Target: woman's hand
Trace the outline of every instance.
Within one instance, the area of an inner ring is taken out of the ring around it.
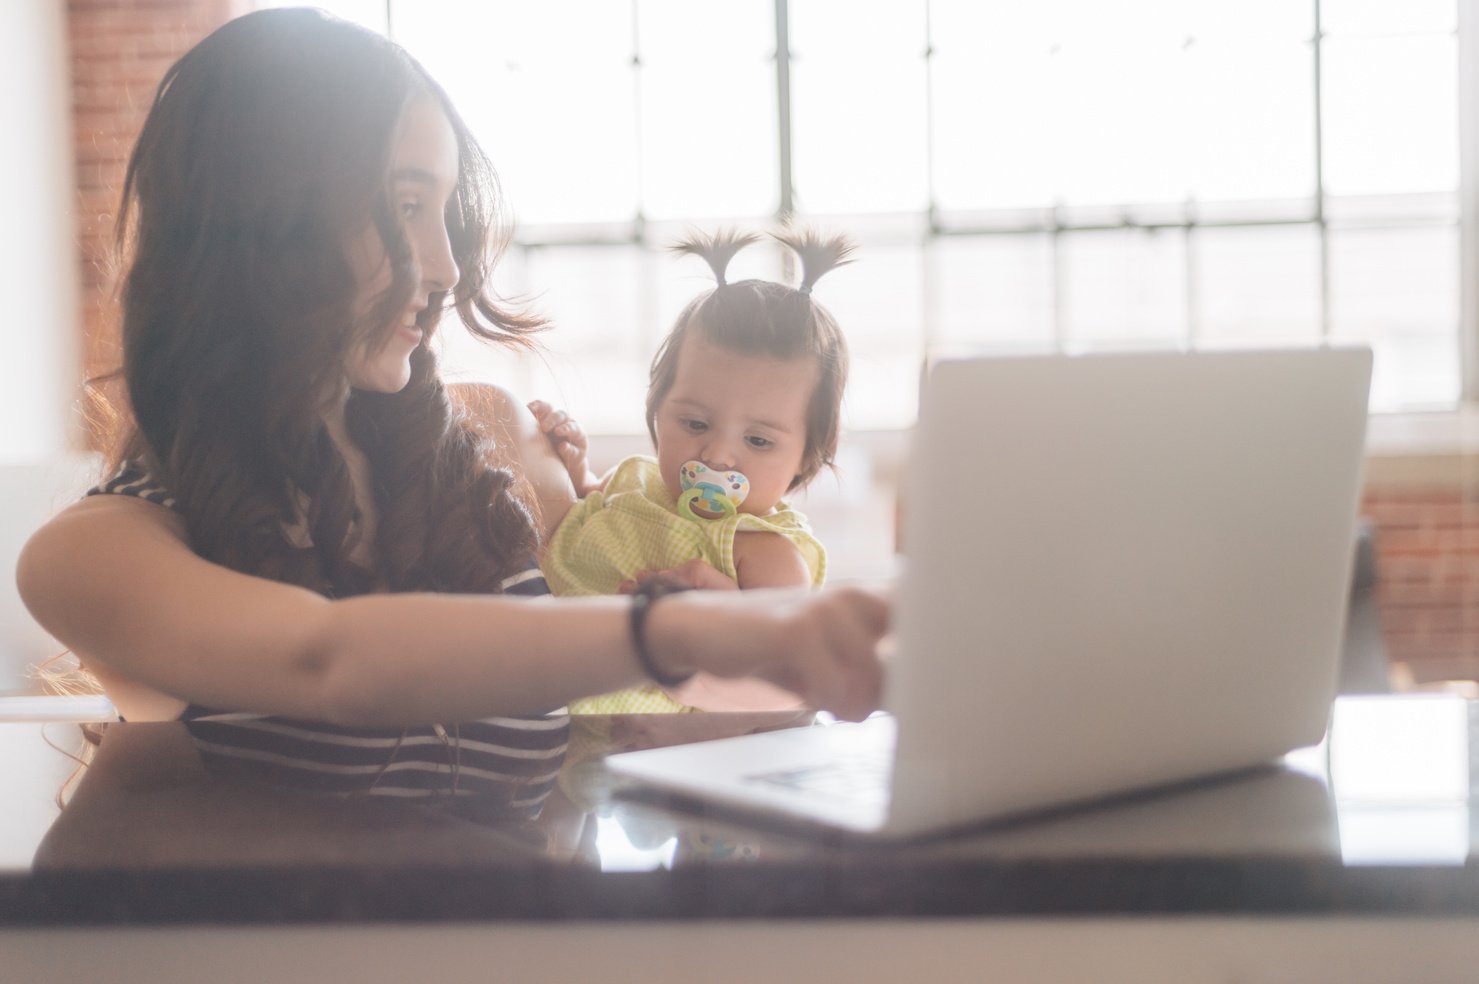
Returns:
[[[577,495],[582,497],[599,488],[600,481],[588,465],[588,438],[579,423],[562,410],[556,409],[544,401],[534,400],[527,405],[539,427],[568,471]]]
[[[810,592],[762,589],[740,592],[691,592],[664,597],[649,609],[644,640],[657,664],[673,673],[700,671],[724,678],[751,676],[766,680],[800,696],[808,707],[831,712],[843,719],[860,720],[879,707],[882,688],[882,670],[878,645],[888,631],[891,605],[887,592],[857,586]]]

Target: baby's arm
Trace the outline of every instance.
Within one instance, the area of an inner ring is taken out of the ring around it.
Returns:
[[[733,547],[738,583],[698,558],[663,573],[695,588],[713,590],[772,587],[811,587],[811,573],[801,553],[791,541],[780,534],[766,531],[744,531],[736,533]],[[666,690],[670,697],[682,704],[708,711],[769,711],[802,709],[805,703],[793,693],[765,681],[723,680],[700,672],[678,687]]]
[[[777,533],[762,531],[743,531],[735,535],[734,554],[739,588],[784,587],[810,587],[811,574],[799,550],[785,537]],[[681,704],[709,711],[752,712],[802,709],[806,704],[795,694],[767,682],[746,680],[723,680],[700,672],[683,684],[667,693]],[[736,586],[715,569],[712,575],[731,586]],[[690,572],[690,582],[701,588],[706,586]],[[709,566],[697,560],[692,566]]]
[[[543,401],[537,400],[528,403],[528,408],[535,418],[539,427],[568,471],[577,496],[582,498],[591,492],[604,488],[605,479],[597,477],[589,467],[588,458],[588,438],[579,424],[564,411],[555,408]]]
[[[780,587],[810,587],[813,582],[811,572],[798,548],[782,534],[754,530],[736,532],[733,550],[737,578],[731,579],[701,558],[693,558],[673,568],[642,571],[633,578],[623,582],[620,588],[621,593],[631,593],[640,581],[653,576],[668,577],[688,587],[704,590],[726,590]]]
[[[764,531],[741,531],[736,533],[733,549],[738,585],[742,589],[773,587],[811,587],[812,575],[802,554],[793,542],[779,533]]]

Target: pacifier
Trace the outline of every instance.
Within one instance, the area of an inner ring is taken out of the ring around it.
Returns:
[[[739,506],[748,495],[750,484],[746,476],[736,471],[718,472],[695,460],[684,462],[680,469],[680,486],[682,490],[678,500],[678,513],[692,520],[711,520],[735,515]]]

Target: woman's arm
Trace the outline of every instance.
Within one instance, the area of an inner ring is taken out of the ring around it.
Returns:
[[[696,559],[670,572],[663,572],[697,588],[712,589],[750,589],[774,587],[811,587],[812,574],[799,550],[785,537],[769,531],[743,531],[736,534],[733,548],[738,581],[731,580],[702,560]],[[701,672],[685,683],[666,692],[679,703],[709,711],[752,711],[791,710],[803,706],[799,697],[759,679],[719,679]]]
[[[39,622],[86,662],[180,700],[221,708],[302,717],[346,724],[405,724],[544,712],[577,697],[620,689],[644,680],[628,635],[628,600],[618,597],[565,600],[422,594],[374,595],[331,601],[304,589],[234,572],[201,559],[188,549],[179,519],[160,507],[134,499],[97,496],[76,504],[39,531],[24,548],[16,575],[22,597]],[[801,695],[811,706],[861,718],[877,706],[881,681],[875,646],[887,627],[888,602],[877,594],[852,589],[815,596],[774,592],[696,592],[664,599],[653,607],[647,622],[647,642],[654,659],[671,673],[702,670],[724,677],[757,675]]]

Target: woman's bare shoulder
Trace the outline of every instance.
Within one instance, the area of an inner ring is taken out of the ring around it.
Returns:
[[[460,382],[448,384],[447,391],[450,398],[464,413],[468,422],[479,429],[496,427],[508,434],[538,433],[532,416],[524,405],[510,390],[495,384],[483,382]]]
[[[138,585],[159,584],[161,565],[173,567],[170,557],[195,559],[187,546],[183,520],[169,508],[133,496],[106,494],[89,496],[67,508],[33,534],[21,552],[15,575],[20,595],[37,620],[77,650],[70,626],[80,619],[88,619],[96,608],[76,605],[72,591],[90,583],[117,585],[118,593],[132,593]],[[173,720],[185,704],[141,684],[90,658],[85,664],[120,711],[130,720]]]
[[[486,383],[449,385],[449,396],[463,408],[471,424],[481,433],[492,438],[497,447],[498,464],[510,467],[528,483],[533,492],[546,538],[551,535],[577,498],[569,473],[526,405],[506,388]]]
[[[129,495],[100,494],[88,496],[62,510],[31,536],[22,553],[22,561],[41,559],[51,562],[64,562],[75,556],[86,556],[90,546],[102,546],[98,538],[118,533],[146,534],[174,541],[183,547],[187,541],[186,524],[179,514],[166,506]]]
[[[184,701],[217,706],[282,706],[283,712],[311,716],[319,709],[314,692],[304,692],[303,681],[313,677],[316,636],[329,600],[305,588],[245,574],[202,557],[190,548],[183,520],[167,508],[123,495],[96,495],[69,507],[35,533],[21,551],[15,579],[23,601],[37,622],[102,678],[113,696],[123,695],[118,681],[126,682],[136,696],[140,687]]]
[[[158,564],[169,564],[171,559],[195,558],[188,548],[184,520],[168,508],[133,496],[105,494],[90,496],[67,507],[31,535],[20,553],[15,574],[18,591],[34,615],[46,625],[54,615],[52,608],[65,604],[70,595],[68,588],[99,577],[116,579],[121,585],[152,576]]]
[[[564,472],[564,467],[555,456],[548,440],[539,428],[538,423],[524,402],[506,388],[491,383],[460,383],[448,385],[449,398],[462,410],[466,424],[496,445],[500,463],[532,474],[525,475],[537,486],[545,479],[543,472],[546,468],[553,474]]]

